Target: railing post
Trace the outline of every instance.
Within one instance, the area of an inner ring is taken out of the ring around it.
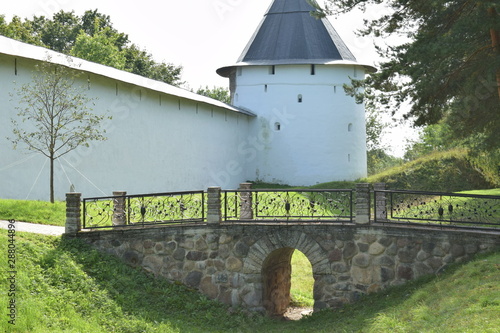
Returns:
[[[378,191],[382,191],[387,190],[387,184],[385,183],[376,183],[374,184],[375,196],[375,221],[386,221],[387,219],[387,200],[386,193],[384,192],[376,192]]]
[[[208,202],[207,203],[208,208],[207,217],[207,224],[220,224],[222,220],[221,211],[221,187],[209,187],[207,193]]]
[[[244,191],[240,192],[241,203],[240,218],[242,220],[253,220],[253,213],[252,196],[252,192],[250,191]],[[240,190],[251,190],[252,184],[250,183],[241,183],[240,186]]]
[[[125,207],[126,209],[125,198],[127,192],[123,191],[114,191],[112,195],[116,197],[113,200],[113,213],[112,222],[113,226],[118,226],[125,225],[126,223],[126,212]]]
[[[357,183],[356,186],[356,211],[355,224],[368,224],[370,221],[370,183]]]
[[[70,234],[78,233],[81,229],[81,193],[66,193],[66,214],[65,233]]]

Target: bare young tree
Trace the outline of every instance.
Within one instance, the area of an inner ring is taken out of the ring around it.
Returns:
[[[17,88],[15,93],[18,97],[17,118],[11,119],[14,137],[8,138],[13,144],[15,150],[18,145],[22,145],[29,150],[37,152],[50,159],[50,201],[54,203],[54,161],[81,146],[89,146],[90,141],[106,141],[105,130],[100,128],[100,123],[106,117],[93,114],[91,106],[95,105],[93,100],[85,94],[85,88],[76,84],[77,78],[81,73],[74,69],[52,63],[49,59],[36,66],[32,81]]]

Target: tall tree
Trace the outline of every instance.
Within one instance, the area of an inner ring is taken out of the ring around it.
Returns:
[[[0,34],[12,38],[31,44],[44,46],[55,51],[70,55],[74,55],[85,59],[121,69],[143,76],[177,86],[184,84],[181,80],[182,67],[169,63],[155,61],[152,55],[145,51],[141,51],[136,45],[130,42],[127,35],[118,31],[113,27],[110,16],[105,15],[95,10],[88,10],[80,17],[73,12],[65,12],[61,10],[50,19],[43,16],[34,16],[32,20],[22,20],[15,16],[11,23],[6,22],[4,17],[0,15]]]
[[[230,94],[228,89],[226,88],[220,87],[216,87],[210,88],[207,86],[204,88],[200,87],[196,92],[197,94],[205,96],[221,101],[225,103],[230,104]]]
[[[82,29],[76,40],[74,45],[71,49],[70,54],[74,56],[105,65],[121,69],[125,69],[126,58],[116,45],[117,35],[110,32],[111,28],[107,27],[99,31],[98,27],[92,36],[88,35]],[[95,24],[97,28],[99,21],[97,18]]]
[[[41,64],[34,73],[32,82],[22,85],[17,91],[19,102],[17,118],[11,120],[13,127],[13,135],[10,139],[16,149],[19,144],[23,145],[28,149],[39,153],[50,159],[50,201],[54,203],[54,161],[81,146],[89,146],[89,142],[105,140],[104,130],[100,130],[99,124],[105,117],[93,114],[90,105],[93,101],[85,95],[83,87],[78,87],[75,83],[76,76],[75,71],[62,66],[51,64],[49,60]]]
[[[327,8],[320,8],[314,0],[308,0],[320,9],[315,15],[347,12],[355,8],[366,9],[368,5],[388,6],[390,12],[372,20],[366,20],[361,34],[384,38],[384,41],[393,35],[406,36],[408,41],[400,45],[378,46],[377,51],[386,59],[380,64],[378,73],[369,76],[365,82],[353,82],[354,87],[372,88],[357,96],[376,91],[374,97],[389,110],[398,110],[405,102],[410,102],[412,106],[405,118],[413,118],[416,126],[434,124],[446,118],[457,138],[475,137],[480,136],[484,147],[495,150],[499,148],[498,134],[500,130],[500,47],[499,43],[500,21],[498,1],[443,0],[326,0]]]

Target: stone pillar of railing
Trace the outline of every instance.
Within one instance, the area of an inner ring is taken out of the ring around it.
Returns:
[[[221,187],[209,187],[207,193],[208,201],[207,224],[220,224],[222,220],[221,211]]]
[[[65,233],[72,234],[76,233],[81,230],[81,193],[66,193],[66,214]]]
[[[241,191],[240,194],[241,201],[240,218],[242,220],[252,220],[253,216],[252,193],[251,191]],[[249,183],[241,183],[240,186],[240,190],[251,190],[253,184]]]
[[[126,197],[127,192],[123,191],[114,191],[113,194],[114,198],[115,197],[113,200],[113,213],[112,222],[113,226],[118,226],[125,225],[126,223],[126,200],[125,195]]]
[[[368,224],[370,221],[370,184],[366,183],[357,183],[356,186],[356,211],[355,224]]]
[[[376,211],[375,221],[383,221],[387,220],[387,197],[385,192],[375,192],[375,213]],[[387,184],[385,183],[375,183],[374,186],[374,190],[377,191],[382,191],[387,190]]]

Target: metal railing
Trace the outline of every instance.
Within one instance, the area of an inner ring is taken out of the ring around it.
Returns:
[[[222,213],[224,221],[243,221],[250,220],[255,221],[270,222],[274,221],[279,222],[315,222],[313,221],[353,223],[353,190],[348,189],[342,190],[323,190],[289,189],[282,190],[270,189],[253,189],[251,190],[231,190],[223,191],[223,211]]]
[[[374,191],[375,201],[374,210],[375,222],[390,223],[418,224],[437,225],[443,227],[474,228],[500,228],[500,196],[434,192],[397,190],[385,190],[381,191]]]
[[[136,226],[163,224],[194,223],[206,221],[206,193],[203,191],[190,191],[188,192],[178,192],[101,197],[87,198],[83,199],[83,229],[98,229],[115,227]]]

